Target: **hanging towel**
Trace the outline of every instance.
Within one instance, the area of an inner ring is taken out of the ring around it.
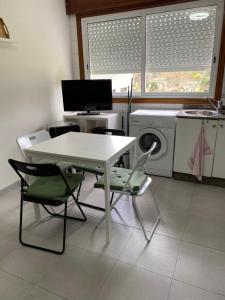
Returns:
[[[212,151],[205,137],[205,130],[203,125],[202,125],[197,141],[194,148],[191,156],[188,162],[188,164],[191,170],[192,170],[192,174],[197,177],[200,182],[201,182],[204,171],[204,156],[212,154]]]

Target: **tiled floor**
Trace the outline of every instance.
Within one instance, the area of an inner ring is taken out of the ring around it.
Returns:
[[[69,220],[68,225],[66,251],[64,255],[59,256],[21,246],[18,241],[19,199],[19,189],[15,188],[9,192],[0,194],[0,299],[10,300],[127,300],[225,300],[225,189],[221,188],[189,183],[166,178],[153,177],[152,189],[158,200],[162,218],[151,243],[147,246],[142,232],[133,212],[131,202],[126,197],[119,202],[117,206],[118,212],[112,211],[113,224],[112,239],[109,245],[105,244],[104,222],[98,225],[103,213],[93,210],[84,208],[88,218],[86,224]],[[61,242],[62,224],[60,219],[50,219],[42,212],[43,220],[40,225],[35,223],[32,205],[25,205],[24,231],[24,240],[33,241],[57,248]],[[100,205],[104,205],[102,190],[93,190],[94,176],[87,175],[81,196],[83,200]],[[144,216],[146,227],[150,230],[156,214],[150,191],[138,200],[138,204]],[[76,208],[71,208],[70,213],[77,214]]]

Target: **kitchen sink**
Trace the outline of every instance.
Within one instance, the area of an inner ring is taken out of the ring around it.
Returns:
[[[195,115],[199,115],[201,111],[197,110],[185,110],[184,113],[186,114]]]
[[[218,112],[217,111],[205,110],[201,112],[202,115],[207,116],[217,116],[218,114]]]
[[[213,110],[184,110],[184,113],[189,115],[192,116],[190,115],[195,116],[204,116],[208,117],[206,116],[210,117],[217,116],[218,114],[218,112]]]

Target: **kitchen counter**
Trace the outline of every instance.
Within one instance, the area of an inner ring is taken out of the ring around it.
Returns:
[[[213,110],[201,109],[184,109],[178,112],[180,113],[177,114],[177,118],[181,118],[196,119],[205,119],[216,120],[225,119],[225,115],[224,115]]]

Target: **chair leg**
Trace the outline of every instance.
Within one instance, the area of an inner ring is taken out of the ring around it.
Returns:
[[[114,192],[113,191],[111,195],[110,206],[112,206],[114,196]]]
[[[80,184],[78,189],[76,198],[79,200],[80,193],[81,187],[83,183],[85,173],[83,170],[82,175],[82,180]]]
[[[156,205],[157,210],[158,214],[158,216],[156,222],[155,222],[152,230],[149,237],[148,237],[145,229],[144,226],[142,217],[138,209],[136,202],[136,197],[134,196],[132,196],[132,203],[136,214],[142,228],[146,241],[147,239],[148,244],[151,240],[157,226],[160,220],[160,218],[159,209],[155,199],[153,195],[154,202]]]
[[[23,244],[22,237],[22,225],[23,211],[23,199],[21,194],[20,209],[20,217],[19,232],[19,240],[21,244]]]
[[[65,202],[64,213],[64,220],[63,224],[64,222],[63,231],[63,245],[61,254],[62,253],[65,251],[65,246],[66,232],[66,228],[67,214],[67,202]]]
[[[64,209],[59,212],[60,213],[51,212],[46,206],[42,204],[42,206],[45,210],[46,212],[52,216],[62,218],[64,218],[64,215],[60,214],[64,211]],[[82,216],[83,214],[84,218],[79,218],[75,217],[67,216],[67,220],[68,219],[80,221],[86,221],[87,219],[82,210]]]
[[[25,242],[23,242],[22,237],[22,228],[23,210],[23,202],[24,202],[22,197],[21,195],[20,212],[20,217],[19,234],[19,240],[22,245],[28,247],[35,249],[36,249],[52,253],[60,255],[61,254],[65,251],[65,247],[66,229],[67,211],[67,202],[65,202],[64,216],[61,216],[64,218],[63,225],[63,237],[62,250],[60,251],[55,250],[43,247],[38,246],[33,244],[29,244]]]
[[[72,196],[74,200],[78,207],[78,208],[83,216],[84,219],[80,219],[83,221],[86,221],[87,220],[86,216],[83,211],[79,203],[79,202],[76,197],[72,194]]]

